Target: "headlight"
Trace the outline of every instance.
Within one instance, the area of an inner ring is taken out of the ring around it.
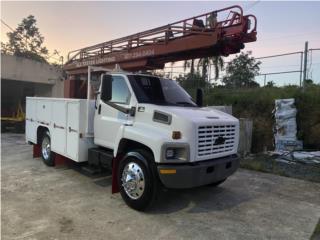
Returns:
[[[187,144],[165,144],[162,149],[163,149],[162,153],[163,152],[162,156],[163,161],[188,161],[189,159],[189,145]]]
[[[166,159],[170,159],[174,158],[175,154],[175,149],[169,148],[166,150]]]

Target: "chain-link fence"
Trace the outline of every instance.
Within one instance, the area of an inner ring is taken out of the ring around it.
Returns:
[[[294,85],[303,87],[303,79],[311,80],[316,84],[320,84],[320,48],[312,48],[294,52],[282,53],[268,56],[258,57],[254,59],[261,62],[259,74],[255,76],[255,80],[261,87],[270,85],[279,87],[283,86]],[[173,63],[167,64],[163,70],[158,70],[156,72],[169,78],[176,79],[181,81],[186,78],[187,78],[191,71],[190,62],[186,64],[183,62]],[[223,78],[226,74],[225,68],[219,71],[220,75],[216,78],[213,64],[209,64],[207,67],[207,76],[203,77],[201,75],[201,70],[202,66],[199,62],[199,60],[194,60],[194,71],[199,72],[200,76],[206,80],[208,84],[213,86],[224,85],[222,81]],[[228,58],[228,61],[225,61],[225,67],[232,60]],[[194,83],[195,87],[200,84]]]

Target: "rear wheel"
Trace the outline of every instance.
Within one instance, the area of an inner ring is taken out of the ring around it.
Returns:
[[[127,205],[136,210],[140,211],[144,210],[152,204],[156,197],[158,189],[158,184],[157,179],[152,168],[153,159],[152,154],[146,151],[142,150],[137,150],[129,153],[124,157],[120,163],[118,175],[118,180],[120,187],[120,192],[123,199]]]
[[[54,154],[51,150],[51,141],[50,134],[47,130],[43,135],[41,143],[41,154],[43,162],[48,166],[54,166]]]

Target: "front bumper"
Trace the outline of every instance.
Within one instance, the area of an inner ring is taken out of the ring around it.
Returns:
[[[163,164],[157,166],[159,177],[162,183],[168,188],[190,188],[205,185],[212,183],[217,182],[224,179],[228,177],[232,174],[238,169],[239,165],[239,159],[237,155],[233,155],[231,156],[204,161],[185,164],[167,164],[163,165]],[[171,174],[163,174],[160,172],[168,172]]]

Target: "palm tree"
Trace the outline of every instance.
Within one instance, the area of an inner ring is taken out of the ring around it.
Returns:
[[[217,56],[202,58],[200,58],[197,67],[199,70],[201,66],[202,77],[205,79],[207,78],[208,74],[208,69],[210,65],[213,65],[215,74],[215,80],[217,80],[219,78],[220,72],[223,68],[224,66],[224,61],[222,57],[218,55]]]
[[[170,77],[172,80],[173,76],[173,67],[175,63],[176,62],[171,62],[170,64],[171,68]]]
[[[189,60],[191,61],[187,60],[184,61],[184,65],[183,68],[185,73],[186,69],[190,67],[190,74],[193,75],[195,71],[193,70],[195,70],[194,67],[194,59]]]
[[[215,56],[211,58],[212,63],[214,67],[215,75],[215,80],[218,80],[220,73],[221,69],[222,71],[224,67],[224,61],[222,57],[220,56]]]

